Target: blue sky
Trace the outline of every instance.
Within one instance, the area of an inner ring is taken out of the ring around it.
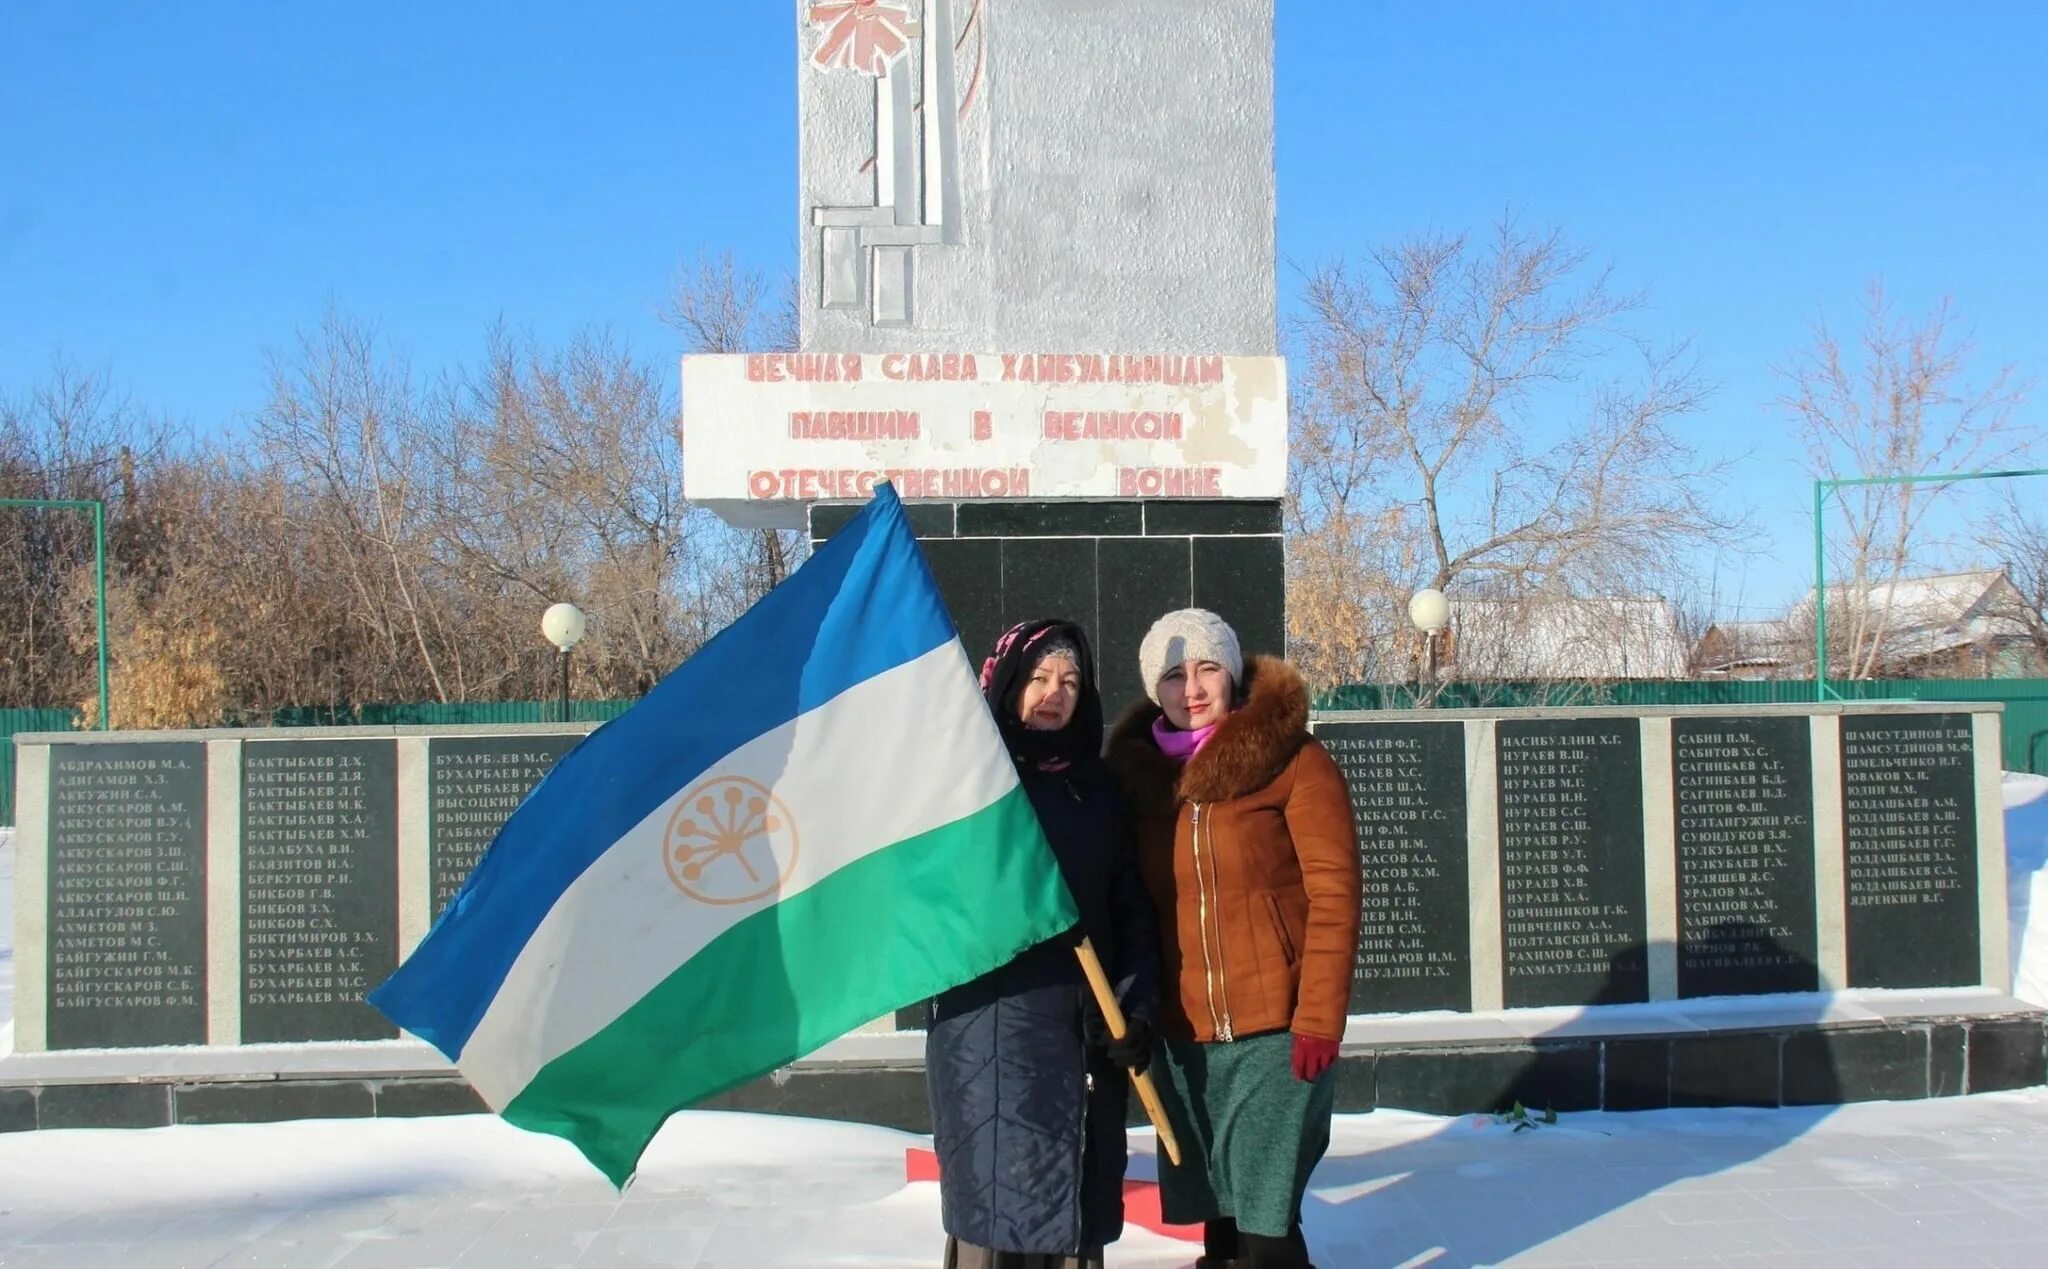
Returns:
[[[85,4],[12,1],[0,21],[0,392],[20,392],[60,355],[109,376],[136,400],[205,431],[240,427],[263,403],[266,351],[282,350],[330,304],[375,323],[423,374],[476,356],[493,321],[551,340],[598,325],[651,357],[678,351],[654,315],[680,263],[722,250],[769,274],[793,267],[796,231],[793,6],[783,0],[568,4]],[[1851,324],[1863,286],[1878,275],[1912,309],[1949,294],[1978,337],[1982,372],[2007,363],[2048,389],[2048,5],[2006,4],[1561,3],[1369,4],[1282,0],[1278,34],[1278,155],[1283,296],[1299,267],[1422,231],[1480,227],[1509,207],[1531,224],[1557,224],[1651,298],[1636,328],[1660,342],[1691,338],[1719,392],[1692,429],[1708,451],[1740,457],[1735,493],[1756,502],[1773,549],[1720,578],[1722,608],[1779,604],[1800,588],[1809,566],[1807,495],[1772,377],[1819,315]]]

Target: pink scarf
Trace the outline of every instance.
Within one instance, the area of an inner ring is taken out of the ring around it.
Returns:
[[[1162,753],[1174,761],[1185,763],[1211,739],[1220,723],[1189,731],[1173,728],[1162,714],[1152,725],[1152,734]]]

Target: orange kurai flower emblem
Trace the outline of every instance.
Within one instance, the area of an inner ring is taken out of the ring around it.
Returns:
[[[709,780],[687,794],[673,812],[664,835],[664,860],[670,880],[689,898],[715,905],[746,904],[773,897],[781,890],[796,862],[798,843],[796,827],[787,807],[765,786],[743,777],[723,776]]]
[[[821,69],[850,68],[877,78],[885,74],[889,65],[906,51],[910,39],[918,33],[917,24],[902,5],[882,0],[829,0],[809,6],[810,22],[825,29],[812,61]]]

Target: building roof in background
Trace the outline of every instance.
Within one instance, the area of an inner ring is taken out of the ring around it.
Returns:
[[[1456,677],[1465,679],[1532,680],[1678,679],[1688,676],[1688,651],[1672,608],[1662,597],[1585,598],[1538,596],[1514,600],[1452,598],[1450,606],[1451,668]]]
[[[1849,583],[1828,586],[1827,609],[1830,626],[1861,617],[1868,628],[1882,624],[1883,659],[1891,662],[1910,661],[1957,649],[2031,637],[2033,622],[2026,601],[2002,569],[1984,569],[1867,583],[1861,589]],[[1809,590],[1789,615],[1784,625],[1811,629],[1815,593]]]
[[[1795,658],[1801,645],[1795,628],[1785,620],[1750,620],[1716,623],[1702,637],[1693,657],[1698,672],[1704,675],[1715,675],[1743,669],[1770,669],[1783,666]]]

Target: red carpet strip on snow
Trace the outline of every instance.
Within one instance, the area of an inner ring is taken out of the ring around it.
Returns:
[[[1159,1188],[1156,1182],[1125,1180],[1123,1190],[1126,1221],[1169,1238],[1200,1244],[1203,1237],[1200,1225],[1170,1225],[1163,1220]],[[939,1164],[933,1151],[913,1147],[906,1152],[906,1182],[938,1181],[940,1176]]]

